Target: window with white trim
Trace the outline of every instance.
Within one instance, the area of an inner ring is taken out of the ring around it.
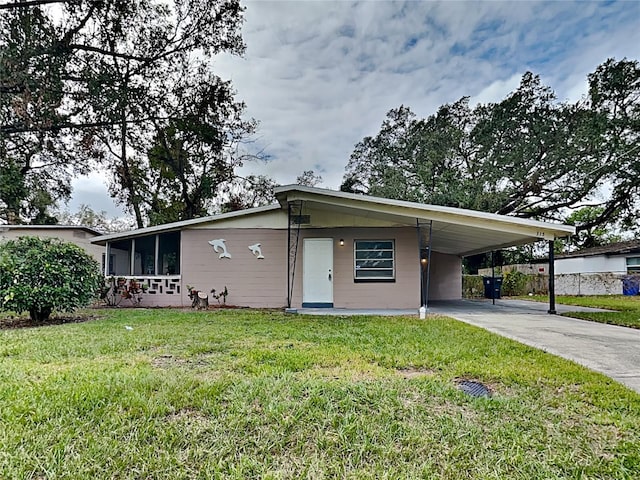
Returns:
[[[626,258],[627,272],[627,274],[640,275],[640,257],[628,257],[630,258]]]
[[[394,240],[354,240],[354,277],[355,281],[391,281],[395,280],[395,244]]]

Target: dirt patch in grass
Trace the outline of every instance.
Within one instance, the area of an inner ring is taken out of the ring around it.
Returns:
[[[212,419],[200,411],[192,408],[184,408],[166,416],[166,421],[170,423],[175,423],[190,429],[201,429],[206,427],[212,423]]]
[[[154,357],[151,361],[152,366],[157,368],[164,369],[175,367],[195,368],[209,366],[212,362],[207,357],[206,355],[199,355],[187,358],[166,354]]]
[[[400,376],[406,379],[422,378],[426,377],[430,377],[436,374],[434,370],[426,368],[406,367],[396,369],[396,373]]]
[[[374,368],[368,369],[366,367],[359,365],[350,366],[346,365],[338,365],[336,366],[317,366],[307,370],[306,374],[309,375],[322,378],[329,380],[344,380],[354,382],[362,382],[378,380],[381,374],[380,371]]]
[[[81,315],[59,316],[57,315],[52,317],[46,321],[42,322],[35,322],[26,316],[19,316],[4,318],[0,318],[0,330],[5,329],[11,329],[30,328],[50,326],[74,323],[82,323],[99,319],[104,317],[101,315],[83,314]]]
[[[228,371],[228,365],[224,366],[220,366],[220,357],[208,354],[183,357],[170,354],[161,354],[151,358],[150,362],[151,366],[159,370],[162,370],[167,372],[172,371],[181,375],[189,375],[195,378],[205,381],[213,381],[222,378]]]

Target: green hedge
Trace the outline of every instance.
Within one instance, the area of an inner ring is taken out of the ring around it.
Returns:
[[[545,295],[548,293],[548,275],[534,274],[526,274],[516,271],[510,271],[503,274],[502,296],[521,296],[528,295],[529,293]],[[463,298],[480,298],[484,297],[483,276],[477,275],[463,275],[462,290]]]
[[[463,275],[462,288],[462,294],[464,298],[473,298],[484,297],[484,290],[482,276],[476,275]]]

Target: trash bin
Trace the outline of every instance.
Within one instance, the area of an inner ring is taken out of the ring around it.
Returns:
[[[503,278],[501,277],[491,277],[483,276],[484,292],[484,297],[486,298],[497,299],[501,298],[501,289]]]
[[[636,275],[629,275],[622,278],[623,284],[623,295],[632,296],[639,295],[640,289],[640,276]]]

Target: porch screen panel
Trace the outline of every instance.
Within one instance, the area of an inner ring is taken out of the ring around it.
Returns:
[[[155,275],[155,235],[151,236],[139,237],[134,240],[135,242],[134,275]]]
[[[158,275],[172,275],[180,273],[180,232],[170,232],[168,233],[160,234],[158,244]]]
[[[395,245],[393,240],[356,240],[354,243],[354,279],[387,280],[395,278]]]
[[[113,272],[110,272],[110,275],[123,276],[131,275],[130,269],[131,261],[131,240],[127,239],[113,242],[110,243],[109,253],[114,259],[113,266],[114,264]]]

